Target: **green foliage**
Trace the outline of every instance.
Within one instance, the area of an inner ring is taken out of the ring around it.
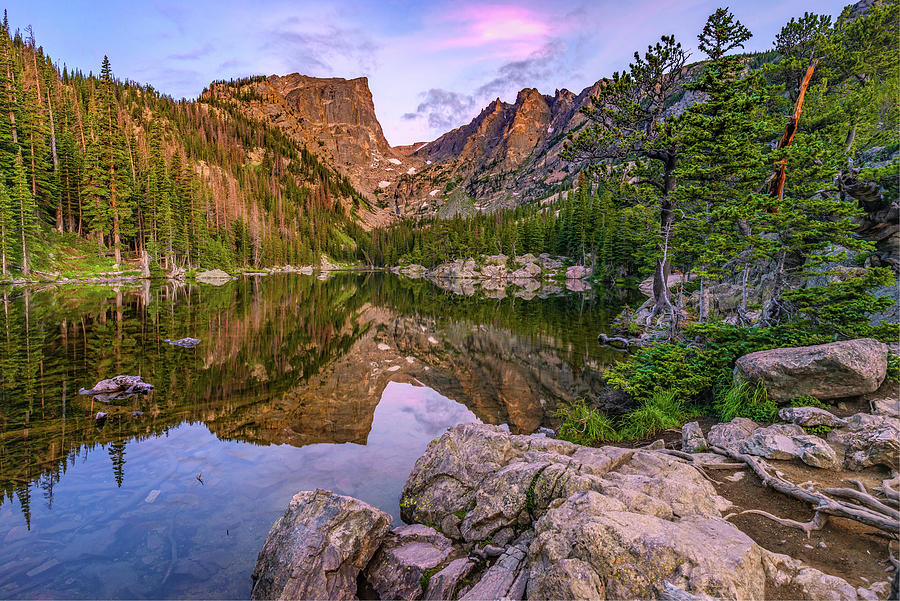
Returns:
[[[599,442],[614,442],[621,439],[611,420],[606,415],[591,407],[583,400],[576,400],[557,409],[556,416],[563,419],[557,435],[560,439],[578,444],[589,445]]]
[[[888,353],[887,372],[886,377],[891,380],[896,382],[900,382],[900,356],[892,353]]]
[[[810,395],[805,395],[803,396],[795,397],[790,400],[789,405],[791,407],[813,407],[828,410],[829,406],[818,399]]]
[[[887,309],[894,301],[888,296],[876,296],[870,292],[877,288],[895,285],[895,277],[893,271],[888,267],[868,268],[863,275],[841,282],[835,282],[822,286],[796,289],[784,293],[783,298],[795,305],[800,324],[812,330],[833,332],[835,336],[842,338],[853,338],[873,336],[889,342],[898,339],[896,326],[873,326],[870,322],[870,314]]]
[[[440,566],[435,566],[435,567],[426,569],[423,573],[419,580],[419,584],[421,589],[423,593],[427,592],[431,577],[435,574],[441,569]]]
[[[678,428],[695,415],[693,412],[689,412],[674,391],[658,391],[646,402],[642,404],[636,409],[621,416],[619,434],[621,438],[630,440],[647,438],[664,430]]]
[[[803,430],[808,434],[825,438],[830,431],[834,429],[833,427],[825,425],[819,425],[817,426],[804,426]]]
[[[532,514],[536,508],[535,495],[535,491],[537,483],[541,475],[548,466],[546,464],[540,468],[535,473],[530,482],[526,493],[525,502],[525,506],[528,512]]]
[[[713,387],[718,372],[728,367],[715,357],[703,349],[681,343],[662,343],[638,349],[634,355],[610,368],[604,374],[608,383],[626,392],[639,404],[646,403],[658,395],[672,393],[676,398],[687,399],[697,399]]]
[[[745,381],[734,383],[717,395],[714,406],[718,415],[721,420],[727,422],[732,420],[736,417],[745,417],[757,422],[769,423],[776,420],[778,412],[778,407],[774,400],[769,399],[766,389],[762,383],[752,384]]]

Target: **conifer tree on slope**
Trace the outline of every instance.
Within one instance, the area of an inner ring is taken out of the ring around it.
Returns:
[[[706,99],[689,107],[677,121],[684,148],[680,165],[676,171],[679,187],[675,194],[680,210],[685,216],[677,226],[676,244],[682,260],[689,258],[698,264],[697,274],[700,278],[699,320],[706,321],[709,315],[709,282],[731,274],[743,274],[742,304],[738,314],[744,318],[747,304],[746,281],[750,263],[754,258],[755,239],[760,233],[755,226],[760,204],[752,199],[769,171],[764,142],[770,132],[766,122],[767,85],[757,71],[740,78],[742,65],[739,57],[726,53],[742,46],[753,35],[726,9],[718,9],[708,18],[702,33],[698,36],[700,49],[706,53],[709,60],[702,74],[684,87]]]
[[[13,182],[13,204],[17,211],[22,272],[26,276],[30,274],[31,268],[29,260],[32,248],[39,231],[39,223],[36,213],[37,209],[32,192],[27,180],[26,171],[22,158],[21,151],[16,155],[15,164],[15,170]]]
[[[607,179],[618,181],[624,180],[622,171],[627,171],[643,191],[637,202],[654,204],[659,213],[659,250],[653,285],[655,304],[650,318],[663,313],[673,322],[674,313],[666,283],[670,272],[672,227],[676,218],[672,195],[676,187],[674,172],[677,167],[681,147],[672,129],[672,120],[666,117],[668,100],[678,91],[686,76],[684,68],[688,55],[672,36],[663,36],[655,46],[650,46],[642,58],[637,51],[627,73],[614,73],[612,79],[605,81],[599,93],[583,111],[589,122],[577,135],[570,137],[563,156],[571,160],[586,162],[592,175],[600,176],[614,172],[620,176]]]

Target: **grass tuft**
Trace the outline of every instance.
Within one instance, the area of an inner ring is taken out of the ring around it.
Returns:
[[[556,411],[556,416],[563,418],[563,422],[559,429],[558,438],[581,445],[589,445],[599,442],[615,442],[621,439],[611,419],[603,413],[591,407],[582,399],[579,399],[561,407]]]
[[[745,381],[733,384],[717,395],[714,406],[721,420],[728,422],[737,417],[744,417],[759,422],[773,422],[777,417],[778,407],[774,400],[770,399],[765,388],[762,383],[753,384]]]

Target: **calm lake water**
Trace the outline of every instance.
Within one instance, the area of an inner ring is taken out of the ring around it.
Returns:
[[[552,288],[529,292],[480,291],[471,296],[387,274],[339,275],[326,279],[294,275],[243,278],[220,287],[197,284],[73,287],[41,291],[0,291],[0,598],[248,598],[252,565],[270,527],[297,491],[319,487],[360,498],[399,518],[399,494],[408,473],[428,442],[455,424],[474,421],[506,425],[515,433],[530,433],[542,425],[555,426],[553,412],[559,402],[599,391],[601,370],[618,355],[597,345],[595,338],[621,305],[617,293],[575,293]],[[106,405],[76,392],[117,373],[139,375],[157,387],[152,393]],[[189,336],[203,340],[196,349],[182,349],[163,341]],[[110,415],[101,425],[91,417],[100,410]]]

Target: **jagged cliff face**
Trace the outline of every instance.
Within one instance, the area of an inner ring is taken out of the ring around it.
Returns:
[[[489,210],[503,206],[511,206],[547,196],[555,186],[574,174],[560,156],[567,135],[583,126],[585,119],[580,110],[602,84],[598,82],[577,95],[565,89],[557,90],[553,96],[544,95],[534,88],[522,89],[513,105],[496,99],[471,122],[418,149],[413,156],[425,159],[426,167],[410,181],[402,193],[420,199],[418,208],[421,213],[446,200],[448,190],[461,186],[477,207]],[[425,189],[430,199],[421,195]]]
[[[251,117],[276,126],[348,178],[361,194],[372,202],[371,214],[363,215],[369,225],[383,225],[401,215],[430,215],[463,194],[475,200],[475,206],[487,209],[509,206],[546,196],[555,185],[574,175],[559,157],[566,135],[582,126],[584,118],[580,111],[601,83],[597,83],[577,95],[563,88],[550,97],[533,88],[523,89],[513,104],[495,100],[468,124],[447,133],[432,142],[393,147],[386,140],[377,117],[367,79],[317,78],[293,74],[285,76],[272,76],[240,85],[216,84],[210,89],[219,99],[230,98],[239,109]]]
[[[425,159],[412,155],[409,149],[394,149],[388,143],[376,116],[373,98],[365,77],[347,80],[342,78],[317,78],[296,74],[274,76],[241,84],[213,84],[207,94],[215,94],[219,100],[230,99],[237,108],[252,118],[278,127],[293,140],[301,144],[348,178],[355,188],[373,204],[370,210],[360,216],[370,226],[385,225],[402,210],[405,199],[396,196],[397,182],[403,177],[415,174],[424,163]]]

